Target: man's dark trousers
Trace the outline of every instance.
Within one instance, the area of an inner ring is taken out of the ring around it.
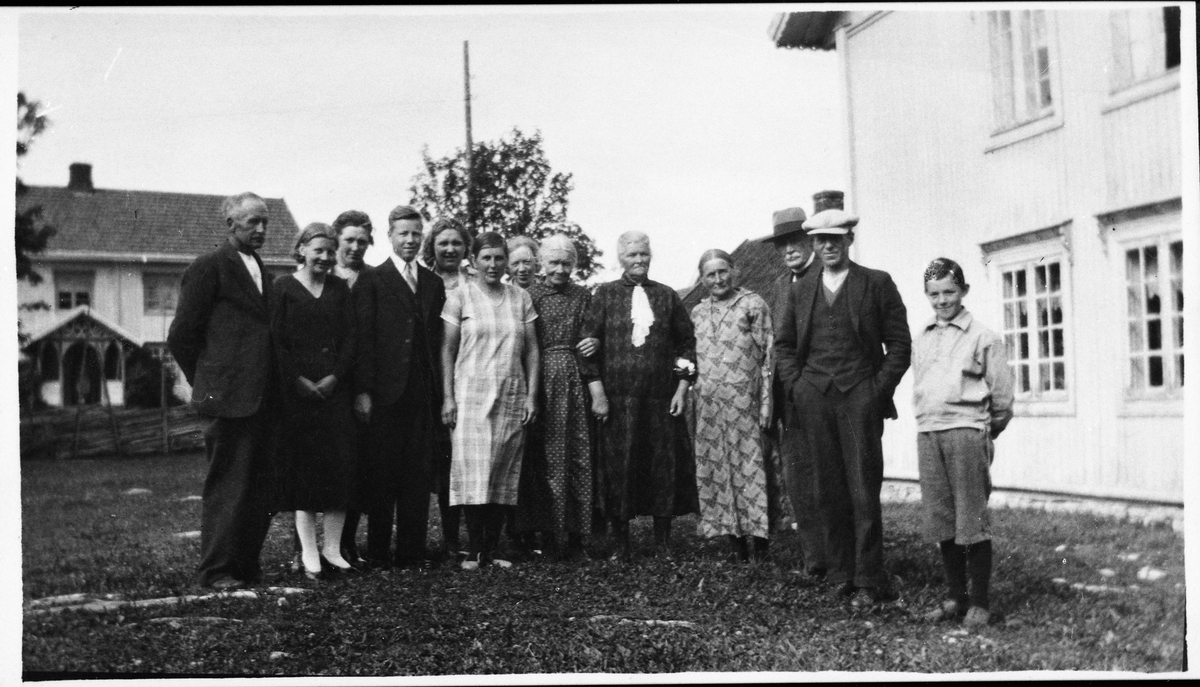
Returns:
[[[203,586],[225,577],[252,582],[262,577],[259,558],[271,521],[268,499],[269,489],[269,472],[267,463],[270,453],[271,431],[268,412],[261,408],[255,414],[237,418],[203,417],[208,423],[204,431],[209,468],[204,487],[202,506],[200,581]]]
[[[812,452],[806,445],[806,440],[800,426],[801,418],[791,401],[785,403],[785,421],[780,429],[781,440],[778,444],[788,496],[797,528],[797,535],[803,556],[805,569],[810,572],[828,569],[826,552],[826,533],[817,498],[816,484],[817,476]]]
[[[844,392],[832,383],[824,394],[804,378],[797,384],[794,399],[804,440],[803,449],[812,457],[816,475],[816,497],[824,522],[829,569],[828,580],[835,584],[851,582],[857,587],[879,587],[887,583],[883,568],[883,532],[880,498],[883,476],[882,434],[884,419],[875,380],[869,376]]]
[[[396,531],[395,562],[400,564],[423,561],[426,557],[426,539],[431,492],[434,478],[432,460],[433,416],[432,395],[428,390],[429,381],[424,374],[413,374],[397,402],[373,410],[369,431],[370,455],[377,461],[385,461],[393,463],[373,472],[381,483],[366,486],[376,494],[371,500],[376,505],[367,513],[367,556],[375,561],[388,561],[393,524]]]

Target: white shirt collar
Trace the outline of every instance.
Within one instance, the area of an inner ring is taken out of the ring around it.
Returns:
[[[245,265],[252,279],[260,292],[263,293],[262,274],[258,263],[253,255],[238,251],[239,256]]]

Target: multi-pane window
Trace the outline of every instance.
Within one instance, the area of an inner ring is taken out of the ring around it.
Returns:
[[[1115,92],[1137,83],[1154,77],[1179,66],[1181,57],[1180,42],[1180,7],[1151,7],[1110,11],[1110,23],[1112,39],[1111,91]]]
[[[1049,32],[1047,24],[1047,13],[1043,10],[1021,10],[1017,11],[990,11],[988,16],[994,112],[994,123],[997,130],[1005,130],[1025,122],[1051,114],[1054,110]]]
[[[1067,362],[1065,333],[1063,268],[1060,259],[1045,259],[1005,267],[1002,271],[1003,334],[1009,362],[1013,369],[1018,397],[1036,399],[1042,397],[1063,398],[1067,390]]]
[[[1131,394],[1138,395],[1157,390],[1180,390],[1184,383],[1183,316],[1183,241],[1157,239],[1150,243],[1127,248],[1125,252],[1125,274],[1127,301],[1129,356],[1128,388]]]
[[[55,272],[56,305],[60,309],[69,309],[80,306],[90,306],[95,277],[93,272]]]
[[[176,274],[163,274],[145,273],[143,277],[143,289],[144,315],[173,315],[177,306],[179,296],[181,276]]]

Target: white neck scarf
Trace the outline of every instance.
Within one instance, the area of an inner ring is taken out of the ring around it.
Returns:
[[[635,348],[643,345],[655,318],[647,296],[642,285],[636,285],[633,289],[631,305],[631,317],[633,324],[631,342]]]

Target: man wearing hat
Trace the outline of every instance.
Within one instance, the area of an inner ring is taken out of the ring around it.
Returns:
[[[817,502],[825,523],[829,581],[835,585],[837,598],[850,598],[856,607],[895,600],[883,568],[883,542],[880,497],[883,475],[882,435],[884,419],[898,417],[891,396],[910,363],[911,342],[905,307],[891,277],[884,272],[863,267],[848,259],[858,217],[833,207],[816,213],[802,225],[812,239],[815,256],[814,267],[791,286],[778,325],[775,342],[778,376],[796,412],[803,445],[815,464]]]
[[[779,426],[775,453],[783,469],[785,485],[797,528],[797,532],[806,570],[811,576],[820,577],[826,575],[825,533],[821,516],[816,504],[815,472],[812,460],[803,446],[803,439],[798,430],[795,412],[777,373],[773,381],[773,410],[772,427]],[[814,258],[811,241],[802,226],[807,217],[803,208],[795,207],[773,212],[773,235],[763,240],[774,245],[787,271],[774,281],[788,280],[779,287],[778,295],[772,304],[772,314],[775,322],[779,322],[787,302],[788,285],[797,281],[813,268]]]

